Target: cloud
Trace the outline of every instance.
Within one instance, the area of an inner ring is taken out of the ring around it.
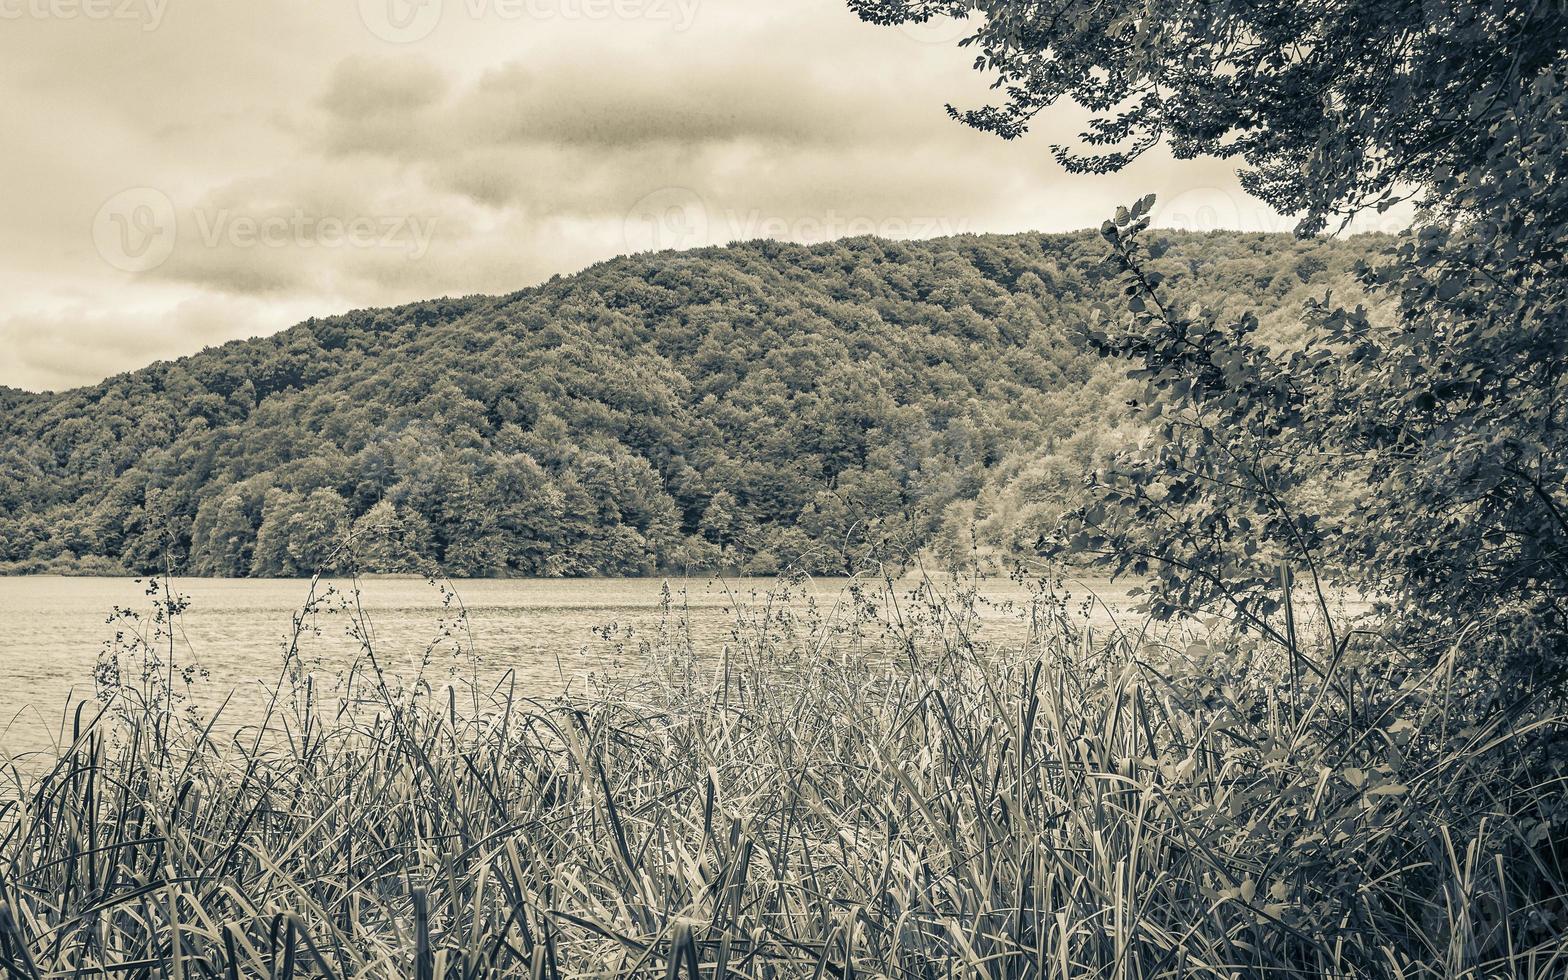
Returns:
[[[331,153],[344,154],[366,153],[397,156],[430,148],[428,136],[435,127],[432,110],[441,104],[449,83],[436,66],[418,55],[397,56],[352,56],[341,61],[332,72],[319,104],[327,113],[320,132],[320,143]]]
[[[352,56],[339,63],[333,71],[321,103],[339,122],[349,122],[369,116],[389,115],[401,117],[438,103],[446,89],[446,81],[436,67],[422,57],[412,55],[403,57]]]
[[[615,149],[656,144],[697,145],[747,140],[794,146],[828,143],[843,145],[910,133],[908,114],[895,107],[874,117],[844,111],[844,89],[835,90],[790,64],[753,58],[742,73],[733,65],[685,61],[663,66],[657,57],[643,57],[602,66],[572,61],[542,66],[514,62],[485,73],[453,113],[464,129],[487,141]]]
[[[979,223],[1015,199],[1020,182],[1060,177],[1041,143],[1023,152],[943,119],[939,90],[886,101],[886,86],[867,83],[853,67],[838,75],[802,71],[791,46],[756,50],[743,69],[710,53],[662,67],[658,56],[647,54],[587,65],[568,59],[504,63],[455,88],[427,78],[417,100],[401,99],[397,113],[363,112],[358,104],[323,121],[320,142],[336,155],[406,164],[431,191],[456,193],[487,209],[517,209],[537,218],[568,216],[621,220],[640,199],[661,188],[688,188],[725,212],[809,219],[829,211],[867,216],[941,215]],[[366,73],[358,63],[334,76],[334,90]]]
[[[166,309],[110,311],[80,307],[45,313],[27,313],[0,318],[0,374],[5,384],[31,390],[57,390],[85,384],[158,360],[183,356],[226,341],[274,333],[304,318],[304,312],[290,305],[236,301],[225,297],[197,296],[177,303]]]
[[[244,295],[363,294],[362,287],[386,281],[387,276],[363,278],[350,270],[364,263],[349,263],[350,257],[364,257],[398,266],[423,258],[443,223],[451,234],[461,233],[461,215],[447,214],[447,204],[405,187],[395,164],[360,164],[355,166],[315,164],[261,177],[238,179],[214,188],[195,200],[173,200],[177,236],[169,258],[146,272],[149,278],[182,282],[205,289]]]
[[[407,44],[389,43],[356,3],[256,0],[242,4],[169,4],[157,24],[17,21],[0,33],[0,85],[19,96],[0,101],[8,152],[0,156],[0,293],[7,296],[0,334],[13,348],[0,358],[0,385],[51,386],[82,383],[245,333],[279,329],[307,315],[470,292],[507,292],[633,249],[693,246],[768,235],[808,241],[869,231],[895,236],[1086,227],[1149,190],[1178,197],[1174,221],[1224,211],[1246,227],[1275,221],[1252,206],[1229,208],[1236,181],[1223,164],[1152,159],[1114,177],[1067,176],[1050,160],[1049,143],[1073,137],[1079,118],[1067,109],[1041,119],[1030,139],[1009,144],[950,123],[942,104],[983,102],[989,93],[951,37],[865,26],[838,0],[697,0],[676,18],[652,16],[673,2],[596,5],[445,0],[443,17]]]

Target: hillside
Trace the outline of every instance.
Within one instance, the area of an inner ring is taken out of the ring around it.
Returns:
[[[394,571],[432,560],[452,575],[629,575],[663,568],[741,566],[764,572],[793,563],[826,574],[935,545],[937,552],[1025,545],[1124,430],[1117,371],[1086,354],[1075,337],[1096,310],[1117,310],[1095,233],[964,237],[918,242],[852,239],[809,248],[772,242],[619,258],[508,296],[447,299],[305,322],[271,337],[236,342],[58,394],[0,391],[0,568],[13,572],[171,569],[191,575],[296,575],[323,565],[350,530],[364,571]],[[1183,302],[1276,310],[1267,328],[1288,342],[1292,313],[1307,296],[1344,288],[1368,241],[1298,242],[1286,236],[1221,233],[1174,238],[1160,265]]]

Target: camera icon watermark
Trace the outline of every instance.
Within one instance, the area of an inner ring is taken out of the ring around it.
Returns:
[[[150,271],[162,265],[172,254],[179,235],[174,204],[168,196],[155,188],[139,187],[122,191],[105,201],[94,217],[91,229],[93,242],[98,253],[109,265],[126,272],[139,273]]]

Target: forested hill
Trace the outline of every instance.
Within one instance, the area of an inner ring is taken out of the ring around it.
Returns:
[[[933,546],[940,553],[1023,544],[1068,500],[1094,459],[1132,431],[1124,423],[1118,370],[1085,353],[1076,335],[1097,309],[1118,310],[1097,234],[966,236],[917,243],[855,238],[811,248],[771,242],[620,258],[509,296],[448,299],[308,321],[271,337],[234,343],[58,395],[0,389],[0,568],[9,571],[173,571],[218,575],[296,575],[321,567],[350,535],[362,570],[393,571],[431,560],[452,575],[588,575],[721,566],[767,571],[794,563],[823,574]],[[1279,311],[1269,328],[1285,342],[1304,298],[1344,288],[1367,240],[1302,243],[1286,237],[1222,233],[1174,238],[1160,266],[1181,301]]]

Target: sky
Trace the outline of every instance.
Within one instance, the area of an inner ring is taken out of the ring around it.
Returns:
[[[981,105],[988,95],[953,22],[894,29],[863,24],[838,0],[0,0],[0,214],[0,384],[40,391],[72,387],[234,339],[273,333],[308,317],[449,295],[509,292],[623,253],[769,237],[806,242],[863,234],[921,238],[966,232],[1062,231],[1097,225],[1118,206],[1155,191],[1157,226],[1286,231],[1292,224],[1239,192],[1230,164],[1172,160],[1156,152],[1116,176],[1067,176],[1049,155],[1052,142],[1071,141],[1082,118],[1068,105],[1041,119],[1030,138],[1009,143],[948,121],[944,104]]]

